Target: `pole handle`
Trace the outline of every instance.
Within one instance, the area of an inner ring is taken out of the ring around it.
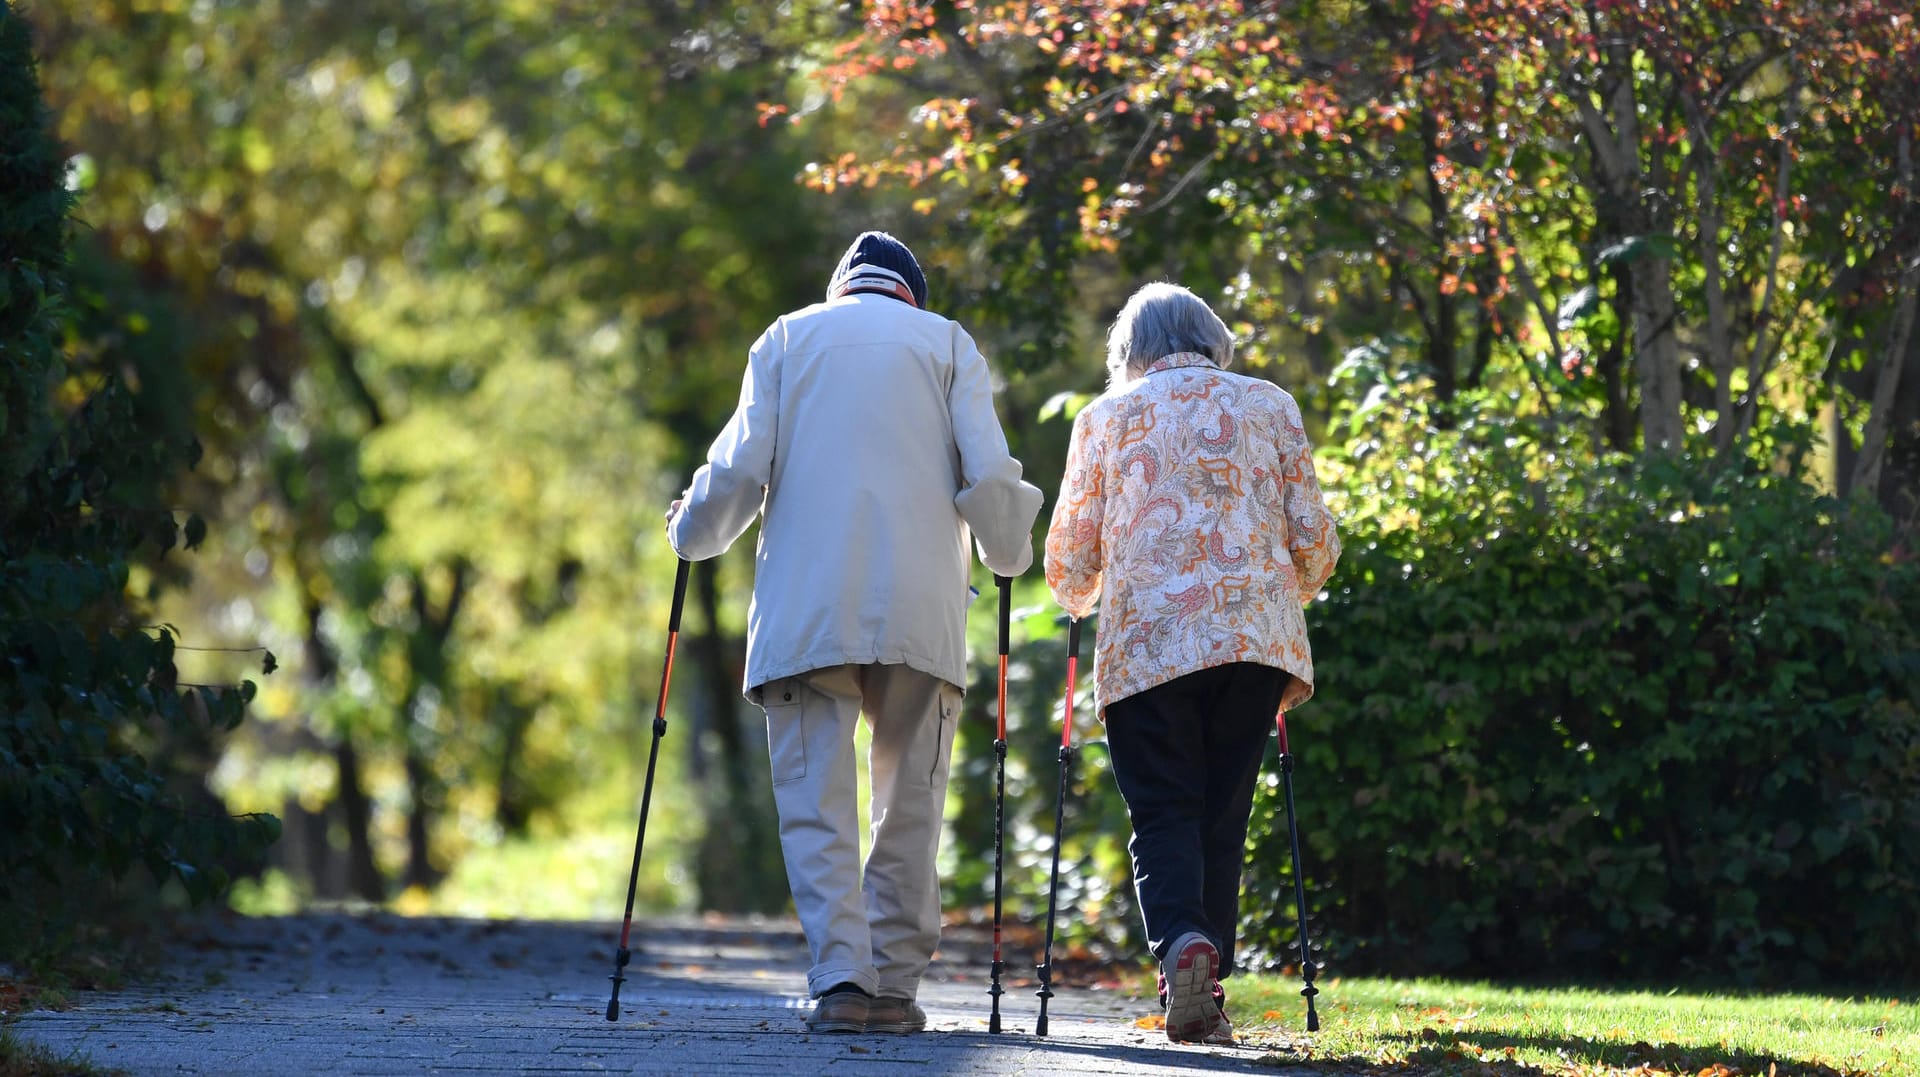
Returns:
[[[680,627],[691,562],[685,559],[679,559],[677,568],[668,627],[669,633],[677,633]]]
[[[1281,710],[1277,714],[1276,720],[1279,743],[1279,750],[1282,755],[1290,755],[1286,724],[1285,710]]]
[[[994,578],[999,595],[998,628],[999,632],[998,643],[998,654],[1005,658],[1010,652],[1011,578],[996,574]]]
[[[1011,578],[995,574],[995,579],[998,592],[999,607],[998,611],[999,645],[998,655],[996,751],[1004,764],[1008,706],[1007,681],[1010,646]]]

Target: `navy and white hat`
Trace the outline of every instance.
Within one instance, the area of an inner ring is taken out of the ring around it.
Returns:
[[[881,231],[868,231],[861,234],[846,251],[830,279],[827,294],[829,299],[857,291],[871,291],[893,295],[925,309],[927,288],[925,276],[909,248],[893,236]]]

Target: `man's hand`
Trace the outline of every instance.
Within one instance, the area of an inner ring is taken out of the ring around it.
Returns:
[[[666,528],[670,531],[674,519],[679,512],[683,504],[683,499],[675,499],[666,511],[664,517],[666,524]]]

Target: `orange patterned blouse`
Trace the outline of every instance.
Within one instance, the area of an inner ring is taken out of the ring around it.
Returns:
[[[1313,669],[1302,605],[1316,595],[1331,575],[1341,547],[1319,486],[1298,407],[1290,394],[1270,383],[1225,371],[1198,353],[1175,353],[1151,365],[1145,375],[1094,400],[1075,420],[1062,485],[1046,539],[1045,574],[1055,599],[1073,617],[1086,617],[1100,604],[1094,675],[1097,714],[1110,703],[1203,668],[1244,660],[1277,667],[1294,674],[1281,705],[1290,709],[1313,693]]]

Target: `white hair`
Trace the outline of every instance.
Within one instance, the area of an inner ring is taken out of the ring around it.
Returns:
[[[1115,319],[1107,336],[1107,365],[1110,387],[1118,387],[1142,376],[1150,365],[1169,355],[1190,351],[1208,356],[1223,369],[1231,364],[1235,347],[1230,330],[1205,302],[1185,287],[1165,282],[1152,282],[1135,291]]]

